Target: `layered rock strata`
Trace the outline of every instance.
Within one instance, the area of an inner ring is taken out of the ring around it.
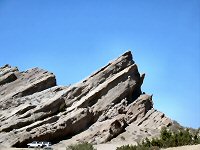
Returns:
[[[95,144],[108,142],[123,141],[122,136],[129,137],[125,140],[138,140],[147,136],[153,136],[157,134],[162,126],[170,126],[173,122],[163,114],[153,108],[152,96],[148,95],[142,93],[141,88],[145,74],[140,75],[137,66],[133,60],[130,50],[84,80],[76,84],[69,86],[57,86],[55,77],[53,74],[38,68],[31,69],[21,73],[17,68],[6,65],[0,68],[0,145],[19,147],[25,147],[27,143],[36,140],[43,140],[66,145],[75,141],[86,141]]]

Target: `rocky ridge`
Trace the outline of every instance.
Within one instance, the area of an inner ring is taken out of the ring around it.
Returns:
[[[57,86],[55,76],[49,72],[38,68],[34,68],[24,72],[20,72],[17,68],[6,65],[0,68],[0,145],[11,147],[26,147],[26,144],[34,140],[41,140],[50,141],[54,143],[66,145],[73,142],[86,141],[95,144],[111,142],[137,141],[145,137],[154,136],[158,135],[161,127],[171,125],[173,122],[162,113],[154,109],[151,95],[144,94],[141,90],[141,86],[145,76],[144,74],[140,75],[138,68],[132,58],[132,54],[129,50],[121,56],[87,78],[79,83],[69,86]]]

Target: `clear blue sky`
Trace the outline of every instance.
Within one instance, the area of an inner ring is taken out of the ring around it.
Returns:
[[[154,100],[155,108],[163,112],[168,116],[186,126],[193,127],[200,127],[200,0],[108,0],[23,0],[0,0],[0,67],[7,63],[14,66],[18,66],[20,70],[24,70],[38,66],[39,67],[51,71],[57,76],[58,85],[68,85],[79,81],[88,76],[93,72],[117,57],[130,48],[133,53],[134,59],[138,65],[141,73],[146,73],[146,77],[142,89],[147,93],[154,95]]]

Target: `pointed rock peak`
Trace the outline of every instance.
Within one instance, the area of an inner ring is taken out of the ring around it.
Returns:
[[[131,50],[129,50],[127,51],[120,56],[114,61],[113,62],[123,59],[129,61],[131,61],[133,65],[135,62],[134,63],[133,58]]]
[[[133,55],[131,51],[132,50],[127,50],[126,52],[121,55],[121,57],[124,57],[130,60],[133,60]]]
[[[123,56],[127,56],[132,57],[132,55],[131,50],[127,50],[124,54],[121,55]]]

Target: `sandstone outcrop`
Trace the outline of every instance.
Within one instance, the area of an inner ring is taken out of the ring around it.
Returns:
[[[95,144],[108,142],[123,141],[125,135],[127,141],[138,140],[147,136],[154,136],[158,134],[162,126],[170,126],[173,122],[163,114],[153,108],[152,96],[142,93],[141,88],[145,74],[140,75],[137,66],[133,60],[131,52],[129,51],[118,58],[84,80],[71,86],[57,86],[55,77],[53,74],[38,68],[34,68],[24,72],[20,72],[17,68],[6,65],[0,68],[0,145],[19,147],[25,147],[27,143],[36,140],[41,140],[50,141],[55,144],[67,144],[76,141],[87,141]]]

